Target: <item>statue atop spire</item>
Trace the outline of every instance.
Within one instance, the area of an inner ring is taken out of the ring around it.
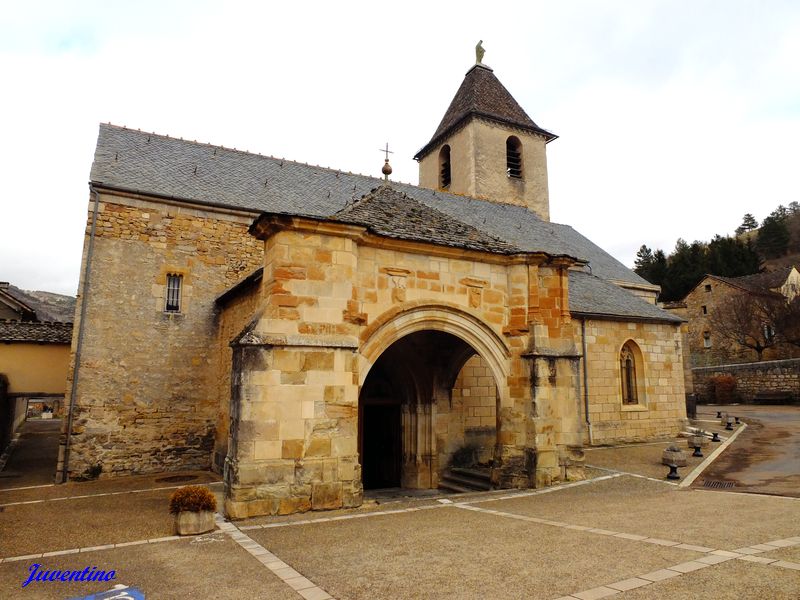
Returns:
[[[479,41],[475,48],[476,58],[476,64],[482,64],[482,60],[485,54],[485,50],[482,45],[482,40]]]

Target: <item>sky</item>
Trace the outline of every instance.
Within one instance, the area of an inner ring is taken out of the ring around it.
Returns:
[[[571,225],[630,267],[641,244],[670,251],[680,236],[690,242],[732,233],[748,211],[761,220],[778,205],[800,200],[800,3],[793,1],[621,0],[550,2],[254,2],[61,0],[5,3],[0,18],[0,174],[0,279],[24,288],[76,294],[89,198],[88,181],[100,121],[375,176],[384,164],[379,149],[389,142],[394,180],[417,183],[417,164],[412,157],[431,137],[474,58],[474,44],[483,39],[484,61],[538,125],[560,136],[548,145],[551,219]]]

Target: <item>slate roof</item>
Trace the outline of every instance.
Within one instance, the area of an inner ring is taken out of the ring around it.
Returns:
[[[539,127],[527,114],[493,73],[492,69],[485,65],[476,64],[467,73],[432,138],[414,157],[418,160],[429,153],[431,149],[469,117],[474,116],[486,118],[544,135],[549,142],[557,136]]]
[[[359,201],[385,182],[381,179],[195,142],[109,125],[101,125],[91,175],[92,183],[106,188],[252,212],[294,215],[326,219],[357,205]],[[590,264],[593,276],[630,285],[650,286],[650,284],[570,226],[544,221],[524,207],[497,203],[432,190],[408,184],[391,182],[391,188],[407,197],[419,211],[423,206],[458,222],[459,226],[477,229],[483,242],[501,247],[501,243],[522,252],[541,252],[556,256],[569,256]],[[403,234],[402,218],[384,219],[380,222],[364,223],[393,238]],[[451,234],[442,231],[442,242]]]
[[[259,213],[263,212],[327,218],[382,184],[381,179],[265,156],[108,125],[101,125],[91,176],[92,183],[115,189],[229,208],[237,208]],[[546,222],[524,207],[490,202],[401,183],[391,182],[392,187],[419,202],[485,232],[525,251],[572,256],[590,263],[595,275],[636,285],[651,285],[628,268],[569,226]]]
[[[34,312],[33,319],[40,321],[73,322],[76,301],[75,297],[40,291],[25,291],[13,285],[9,285],[0,289],[0,294],[7,294]]]
[[[675,323],[682,323],[683,319],[662,309],[623,289],[614,284],[587,273],[570,271],[569,276],[569,307],[572,314],[579,315],[636,320],[661,321]]]
[[[519,248],[446,214],[425,205],[388,185],[382,185],[363,197],[331,216],[331,220],[364,226],[376,234],[393,238],[503,254],[515,254],[523,252]]]
[[[778,289],[785,284],[794,267],[790,266],[766,272],[732,278],[728,277],[714,276],[718,279],[735,286],[754,293],[763,293]]]
[[[30,321],[0,320],[0,343],[20,342],[70,344],[72,340],[72,334],[73,324],[69,322],[48,322]]]

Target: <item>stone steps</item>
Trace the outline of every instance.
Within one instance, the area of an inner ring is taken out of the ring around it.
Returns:
[[[454,467],[446,471],[439,483],[439,489],[459,493],[464,493],[478,491],[486,491],[492,489],[489,472],[476,469],[460,468]]]

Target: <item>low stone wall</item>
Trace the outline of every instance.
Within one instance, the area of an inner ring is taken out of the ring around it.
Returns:
[[[717,375],[732,375],[736,381],[736,387],[733,395],[736,402],[752,403],[772,397],[777,398],[782,395],[791,396],[794,403],[800,404],[800,359],[787,359],[752,363],[724,365],[711,367],[698,367],[692,369],[695,392],[698,397],[698,402],[707,403],[716,402],[712,378]]]

